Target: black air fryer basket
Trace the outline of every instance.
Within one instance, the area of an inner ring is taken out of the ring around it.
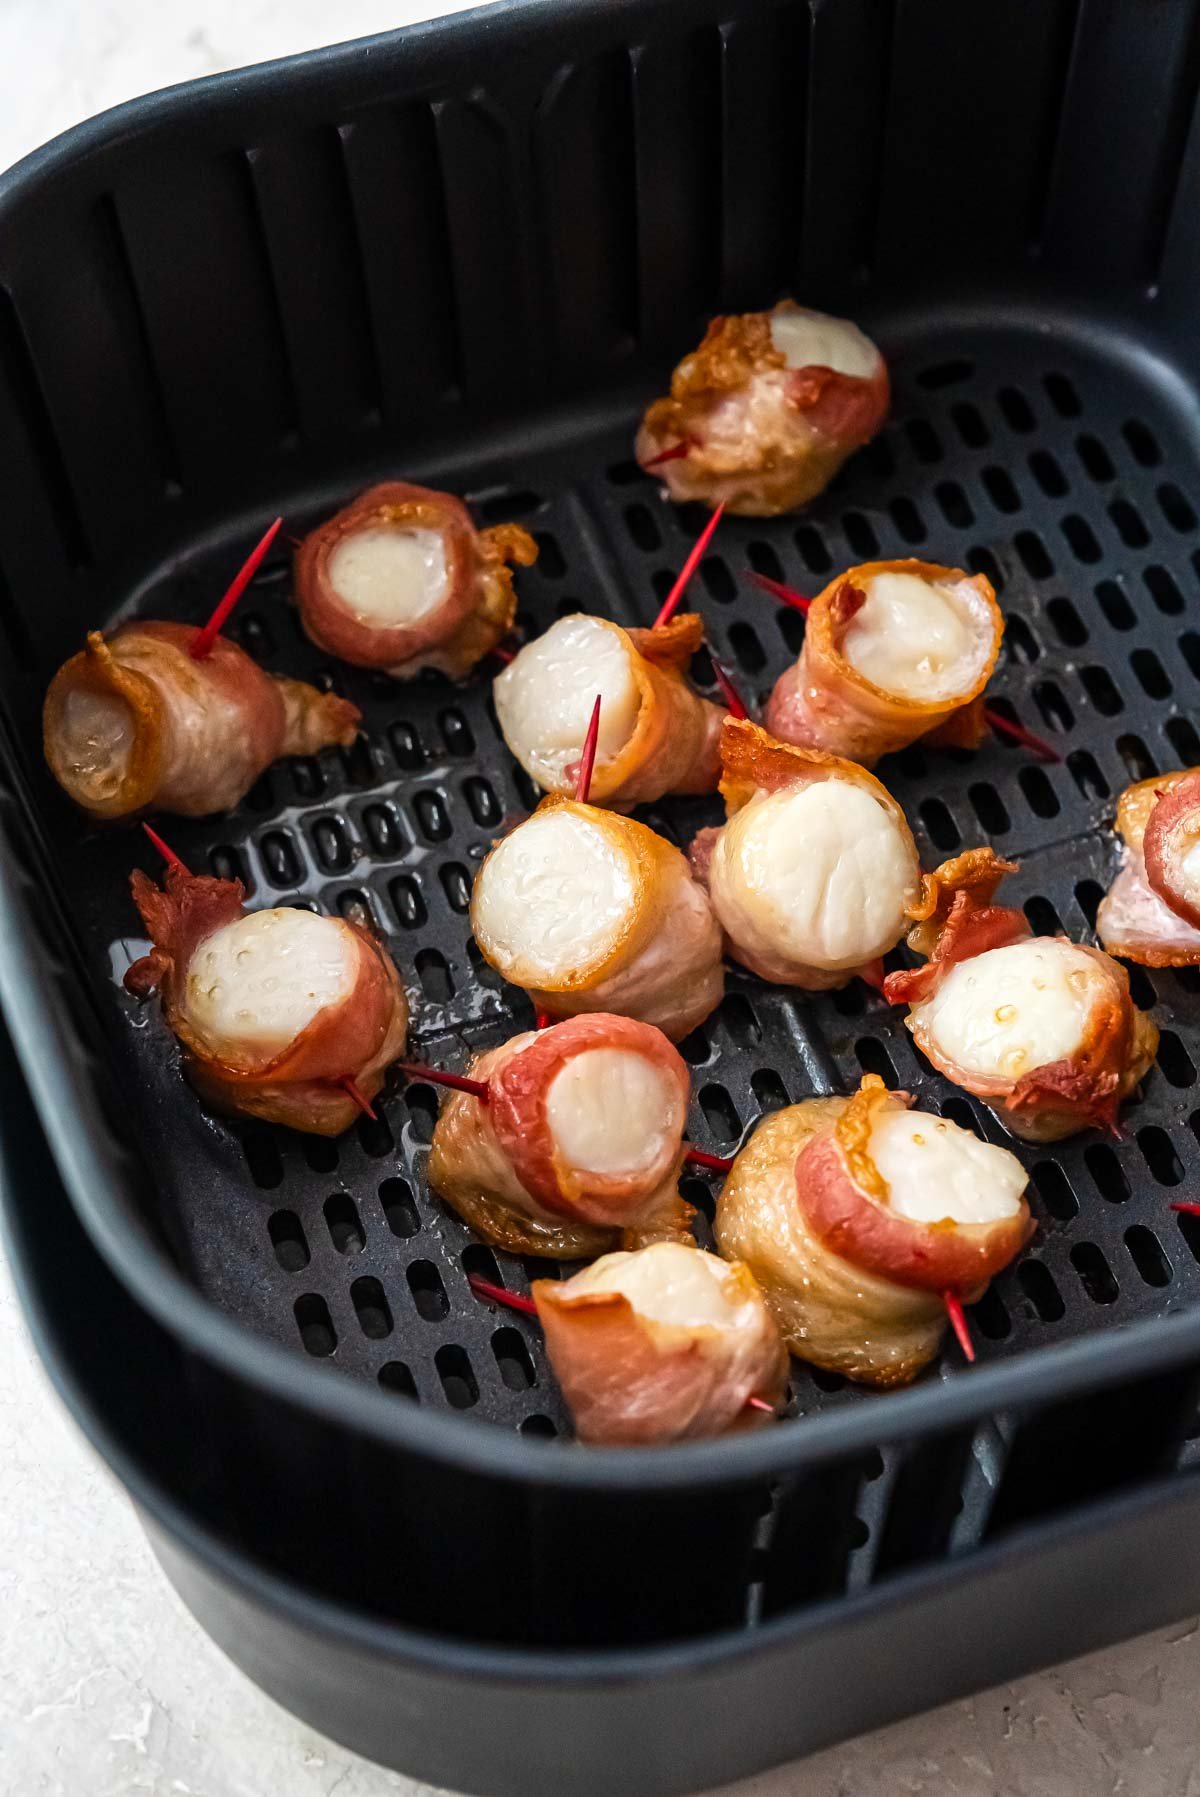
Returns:
[[[797,652],[803,623],[747,585],[748,567],[810,590],[853,561],[913,553],[987,572],[1008,620],[995,702],[1061,748],[1052,767],[992,740],[974,757],[908,751],[883,767],[929,862],[984,839],[1022,863],[1010,889],[1037,929],[1087,939],[1115,854],[1104,823],[1126,781],[1199,760],[1200,419],[1197,0],[810,0],[599,0],[566,8],[525,1],[150,98],[59,140],[0,183],[0,997],[66,1190],[130,1305],[170,1342],[180,1404],[228,1535],[321,1601],[440,1642],[443,1656],[529,1651],[534,1684],[595,1655],[639,1716],[724,1655],[751,1689],[768,1642],[848,1639],[887,1684],[904,1591],[935,1590],[938,1627],[979,1626],[1000,1579],[1033,1593],[1047,1530],[1090,1590],[1020,1636],[1029,1659],[1144,1625],[1196,1599],[1182,1542],[1169,1578],[1152,1531],[1124,1544],[1102,1623],[1088,1610],[1104,1542],[1080,1506],[1164,1500],[1196,1524],[1186,1467],[1200,1371],[1200,1222],[1170,1212],[1199,1156],[1200,977],[1134,971],[1134,994],[1162,1026],[1162,1051],[1117,1143],[1091,1134],[1027,1153],[1039,1237],[971,1314],[980,1362],[967,1370],[952,1350],[914,1390],[880,1399],[796,1366],[789,1422],[748,1439],[652,1452],[575,1449],[534,1325],[472,1297],[470,1271],[525,1291],[529,1269],[474,1243],[423,1182],[435,1094],[411,1083],[335,1144],[208,1118],[185,1089],[164,1027],[120,989],[136,927],[126,872],[153,859],[136,831],[85,827],[40,764],[37,721],[45,682],[86,630],[132,610],[199,621],[268,516],[298,535],[375,477],[398,474],[465,492],[480,520],[519,519],[542,550],[519,584],[526,633],[580,607],[648,623],[704,517],[667,506],[629,458],[634,420],[713,312],[769,304],[783,292],[859,319],[889,355],[896,406],[887,430],[801,519],[724,521],[692,589],[715,646],[757,696]],[[281,553],[242,600],[233,633],[271,669],[337,685],[366,713],[358,746],[274,768],[230,817],[169,825],[188,864],[244,878],[256,904],[292,901],[374,919],[412,984],[416,1054],[450,1067],[530,1021],[528,1002],[481,963],[465,915],[473,872],[502,821],[533,801],[497,734],[486,678],[403,686],[327,663],[299,634]],[[728,1152],[762,1112],[875,1072],[997,1139],[995,1122],[928,1070],[895,1014],[858,988],[811,998],[734,975],[719,1013],[690,1039],[694,1141]],[[695,1784],[707,1727],[721,1776],[1015,1667],[1003,1629],[982,1627],[983,1645],[930,1682],[782,1718],[778,1667],[749,1708],[697,1707],[687,1763],[642,1723],[624,1736],[639,1794]],[[679,842],[717,815],[715,801],[670,801],[644,815]],[[404,1729],[366,1729],[362,1691],[339,1731],[404,1764]],[[520,1755],[484,1774],[466,1744],[437,1773],[516,1790]],[[554,1790],[600,1775],[585,1749]],[[687,1194],[711,1215],[713,1185],[697,1178]]]

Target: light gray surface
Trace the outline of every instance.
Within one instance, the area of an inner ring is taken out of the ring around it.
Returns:
[[[371,1766],[296,1723],[233,1669],[190,1619],[157,1569],[126,1500],[66,1418],[32,1355],[4,1267],[0,1264],[0,1797],[385,1797],[418,1797],[430,1788]],[[917,1719],[735,1788],[741,1797],[1200,1797],[1197,1757],[1200,1632],[1192,1622]],[[418,0],[0,0],[0,168],[76,120],[149,88],[423,17],[430,8]]]

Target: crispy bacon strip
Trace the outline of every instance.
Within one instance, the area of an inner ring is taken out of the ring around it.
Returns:
[[[681,361],[672,375],[670,396],[654,401],[646,412],[635,444],[638,461],[664,482],[672,500],[697,500],[744,515],[769,516],[798,509],[823,491],[850,453],[873,438],[887,415],[891,392],[886,365],[877,350],[869,374],[852,376],[818,364],[793,369],[773,338],[772,321],[783,315],[801,316],[803,310],[787,299],[771,311],[714,318],[699,348]],[[663,452],[687,444],[687,453],[667,458]]]
[[[991,583],[982,575],[908,558],[859,565],[834,578],[810,604],[800,658],[776,682],[763,717],[767,727],[780,740],[845,756],[866,766],[922,737],[942,747],[977,748],[988,734],[982,695],[994,669],[1005,628]],[[876,685],[848,660],[843,650],[846,629],[866,601],[865,584],[880,574],[910,575],[952,588],[982,646],[969,683],[951,697],[924,701]]]
[[[324,1006],[281,1052],[253,1053],[234,1041],[219,1049],[199,1035],[188,1013],[188,975],[195,953],[211,935],[246,915],[242,882],[192,875],[178,865],[169,865],[160,888],[138,869],[130,877],[132,895],[154,947],[127,970],[126,989],[143,999],[158,991],[165,1019],[183,1047],[185,1072],[200,1095],[217,1110],[245,1114],[315,1134],[337,1135],[350,1126],[360,1108],[340,1082],[349,1077],[368,1102],[380,1092],[387,1067],[404,1051],[409,1011],[403,985],[387,951],[365,929],[340,919],[324,921],[351,938],[358,961],[352,989],[337,1003]],[[281,980],[304,972],[281,968]]]
[[[473,1060],[469,1077],[488,1082],[488,1102],[465,1092],[451,1092],[442,1105],[428,1162],[428,1182],[482,1238],[510,1252],[573,1259],[654,1241],[686,1239],[692,1211],[678,1193],[690,1081],[681,1057],[657,1029],[620,1016],[595,1014],[520,1035]],[[676,1093],[675,1113],[653,1160],[633,1171],[607,1173],[569,1164],[557,1140],[549,1110],[549,1094],[556,1077],[578,1055],[597,1049],[618,1049],[644,1059],[648,1070],[664,1074]]]
[[[1013,1078],[967,1071],[942,1046],[925,1009],[934,1000],[950,971],[980,957],[1034,939],[1026,917],[1015,908],[990,904],[997,879],[1013,867],[994,858],[989,866],[979,862],[975,881],[954,891],[948,907],[943,897],[909,935],[909,945],[931,957],[923,968],[889,974],[883,985],[888,1002],[910,1004],[907,1025],[925,1056],[951,1080],[985,1100],[1014,1133],[1033,1141],[1053,1141],[1092,1124],[1115,1129],[1119,1103],[1135,1089],[1155,1056],[1158,1027],[1132,1003],[1127,972],[1101,949],[1071,943],[1064,937],[1037,939],[1069,948],[1073,957],[1087,957],[1096,968],[1095,991],[1077,1046],[1067,1059],[1044,1063]],[[1010,995],[1014,1006],[1026,997],[1015,984]]]
[[[1182,858],[1177,851],[1174,828],[1163,829],[1163,807],[1168,827],[1173,816],[1192,810],[1187,797],[1200,770],[1174,771],[1132,784],[1120,795],[1115,826],[1123,842],[1121,866],[1097,913],[1096,930],[1103,947],[1110,953],[1149,966],[1182,966],[1200,964],[1200,931],[1167,896],[1173,882],[1171,870]],[[1155,854],[1157,886],[1150,881],[1145,844],[1151,835]],[[1181,786],[1186,790],[1182,801],[1175,797]],[[1148,827],[1155,820],[1152,834]]]
[[[714,790],[719,774],[718,740],[726,710],[699,696],[686,680],[688,665],[704,640],[704,624],[699,614],[678,614],[662,627],[626,629],[610,620],[592,620],[627,646],[639,698],[634,728],[615,755],[601,755],[595,763],[589,795],[591,802],[624,811],[671,793],[702,793]],[[571,792],[574,785],[569,768],[555,782],[533,746],[523,740],[510,715],[508,699],[524,676],[523,657],[538,655],[539,641],[524,649],[494,681],[497,711],[508,747],[533,779],[547,791]]]
[[[947,1324],[943,1296],[949,1290],[972,1302],[1026,1243],[1034,1227],[1024,1199],[1015,1213],[990,1223],[920,1222],[890,1207],[888,1188],[869,1152],[870,1133],[880,1112],[912,1104],[908,1094],[887,1092],[877,1076],[867,1076],[854,1098],[814,1098],[765,1118],[737,1158],[718,1202],[715,1231],[721,1253],[746,1261],[758,1280],[791,1352],[814,1364],[884,1390],[909,1383],[937,1353]]]
[[[60,668],[47,692],[43,715],[44,751],[52,772],[74,801],[96,817],[116,818],[152,808],[197,817],[234,807],[271,763],[282,756],[313,754],[331,744],[350,745],[362,716],[351,702],[292,679],[267,675],[232,640],[218,635],[209,654],[198,662],[188,653],[196,628],[174,622],[140,621],[124,624],[106,639],[100,632],[89,633],[87,648]]]
[[[1148,884],[1178,917],[1194,928],[1200,929],[1200,830],[1200,769],[1191,769],[1168,786],[1160,784],[1160,793],[1146,821],[1142,845]]]
[[[496,924],[497,887],[509,877],[505,870],[520,824],[487,856],[476,878],[471,907],[472,931],[484,958],[507,979],[528,991],[535,1008],[553,1019],[595,1012],[611,1012],[655,1025],[675,1042],[706,1019],[724,994],[721,932],[706,897],[678,849],[638,821],[555,795],[543,800],[527,824],[561,808],[587,822],[626,871],[631,891],[613,940],[596,954],[575,946],[552,966],[541,955],[541,941],[514,953],[510,938]],[[558,930],[569,933],[572,919],[564,916]]]
[[[1168,897],[1172,868],[1179,860],[1174,829],[1164,830],[1160,813],[1169,801],[1173,809],[1165,811],[1167,825],[1182,806],[1185,815],[1192,809],[1187,796],[1200,770],[1175,771],[1133,784],[1123,792],[1117,805],[1116,828],[1124,843],[1120,869],[1098,912],[1095,929],[1106,951],[1147,966],[1182,966],[1200,964],[1200,931]],[[1156,821],[1153,836],[1158,887],[1150,882],[1146,846],[1151,818]],[[1174,796],[1181,787],[1188,788],[1182,801]]]
[[[454,495],[402,482],[384,482],[369,489],[305,538],[295,557],[296,597],[306,634],[323,650],[354,665],[381,669],[398,678],[407,678],[424,668],[434,668],[462,678],[511,630],[517,604],[509,564],[529,566],[537,559],[537,544],[524,528],[510,523],[476,531],[465,505]],[[339,546],[358,532],[436,532],[441,538],[446,574],[444,596],[434,609],[406,624],[381,625],[359,616],[330,580],[330,559]]]
[[[692,1276],[711,1275],[719,1295],[710,1302],[714,1320],[700,1323],[665,1320],[617,1289],[595,1289],[595,1279],[625,1274],[632,1256],[611,1256],[567,1282],[536,1281],[532,1288],[551,1364],[572,1412],[579,1439],[590,1444],[643,1446],[723,1435],[762,1426],[785,1394],[789,1362],[778,1331],[752,1273],[743,1264],[729,1266],[694,1246],[644,1249],[637,1258],[646,1263],[667,1260],[662,1268],[639,1267],[642,1282],[653,1269],[662,1282],[679,1275],[680,1256],[694,1256]]]

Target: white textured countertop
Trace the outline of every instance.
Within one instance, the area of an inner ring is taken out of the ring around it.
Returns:
[[[429,1788],[371,1766],[297,1723],[238,1674],[194,1624],[159,1572],[126,1500],[66,1417],[32,1354],[5,1269],[0,1264],[0,1797],[383,1797],[416,1797]],[[736,1787],[746,1797],[1200,1797],[1197,1693],[1200,1688],[1200,1629],[1192,1622],[911,1721]],[[0,168],[74,122],[143,90],[417,19],[431,9],[416,0],[0,0],[0,65],[6,72],[0,116]]]

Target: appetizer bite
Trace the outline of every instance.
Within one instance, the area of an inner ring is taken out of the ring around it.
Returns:
[[[878,986],[882,978],[881,957],[898,942],[913,920],[930,914],[945,879],[957,878],[967,863],[961,856],[933,875],[922,875],[915,843],[901,808],[876,778],[851,761],[778,743],[749,720],[727,719],[721,734],[722,791],[729,819],[723,827],[701,830],[689,851],[696,876],[706,886],[730,956],[767,980],[812,990],[839,988],[858,975]]]
[[[219,1111],[245,1114],[323,1136],[340,1134],[381,1090],[387,1068],[404,1050],[409,1012],[403,985],[386,949],[366,930],[346,921],[288,907],[246,912],[242,882],[192,875],[176,861],[167,867],[161,889],[139,870],[130,875],[131,892],[153,946],[125,975],[125,987],[140,999],[159,992],[165,1020],[183,1046],[185,1074],[202,1098]]]
[[[870,441],[886,419],[890,394],[887,367],[877,347],[852,323],[801,307],[789,299],[764,312],[714,318],[699,348],[684,358],[672,374],[670,395],[650,404],[635,442],[638,462],[663,480],[673,501],[725,502],[733,513],[770,517],[806,505],[826,487],[851,452]]]
[[[676,1042],[705,1019],[718,1004],[724,991],[721,933],[708,901],[680,851],[641,822],[554,794],[496,844],[478,870],[471,902],[471,927],[482,955],[505,979],[527,990],[536,1007],[554,1019],[592,1012],[611,1012],[652,1024]]]
[[[1125,843],[1120,870],[1098,911],[1095,928],[1102,944],[1111,953],[1151,967],[1200,964],[1200,768],[1165,774],[1133,784],[1122,793],[1117,806],[1116,828]]]
[[[582,1258],[653,1241],[687,1239],[692,1211],[678,1191],[690,1083],[684,1061],[659,1030],[621,1016],[598,1014],[572,1019],[538,1032],[525,1032],[474,1059],[462,1089],[449,1092],[436,1124],[427,1171],[429,1185],[486,1241],[511,1252],[549,1257]]]
[[[703,641],[704,624],[697,614],[681,614],[656,627],[628,629],[608,620],[576,613],[561,619],[521,650],[493,684],[497,715],[507,747],[534,781],[548,793],[573,792],[594,697],[602,695],[602,718],[590,793],[591,801],[621,811],[672,793],[702,793],[714,790],[719,774],[718,738],[725,710],[696,694],[686,680],[686,668]]]
[[[801,657],[776,681],[763,718],[770,732],[783,741],[848,757],[866,766],[922,737],[945,747],[977,748],[989,730],[982,695],[997,661],[1004,627],[992,586],[985,576],[913,559],[862,564],[835,578],[809,605]]]
[[[1023,911],[991,903],[997,883],[1014,865],[993,859],[990,866],[981,860],[971,881],[946,884],[928,918],[916,924],[908,937],[910,948],[929,957],[924,966],[887,975],[883,989],[890,1002],[909,1004],[907,1025],[924,1056],[953,1082],[980,1097],[1016,1136],[1035,1142],[1055,1141],[1092,1125],[1117,1132],[1117,1110],[1142,1079],[1157,1050],[1158,1028],[1132,1001],[1127,971],[1100,949],[1073,943],[1065,937],[1034,937]]]
[[[785,1395],[789,1360],[752,1272],[693,1246],[663,1242],[634,1252],[611,1252],[565,1282],[536,1280],[532,1290],[551,1365],[573,1416],[580,1441],[596,1445],[654,1445],[726,1434],[763,1425]]]
[[[424,668],[438,669],[456,678],[465,677],[511,628],[517,606],[509,563],[529,567],[538,557],[535,541],[521,526],[506,523],[476,532],[466,507],[456,496],[403,482],[386,482],[371,488],[306,537],[295,555],[296,598],[305,632],[321,649],[356,666],[379,669],[397,678],[408,678]]]
[[[214,636],[198,657],[194,649],[201,633],[192,625],[151,620],[126,622],[110,635],[89,632],[86,649],[60,667],[49,688],[43,712],[44,753],[52,773],[71,798],[94,817],[112,819],[153,809],[188,816],[203,816],[235,807],[270,764],[283,756],[311,755],[330,745],[348,746],[356,736],[362,714],[351,702],[299,681],[267,674],[227,636]]]
[[[937,1354],[947,1322],[946,1296],[976,1302],[992,1279],[1024,1246],[1035,1228],[1024,1195],[1027,1175],[1015,1156],[945,1119],[913,1109],[910,1094],[888,1091],[877,1076],[867,1074],[854,1098],[813,1098],[764,1118],[738,1156],[718,1200],[714,1230],[721,1254],[750,1268],[791,1352],[813,1364],[882,1389],[909,1383]]]

